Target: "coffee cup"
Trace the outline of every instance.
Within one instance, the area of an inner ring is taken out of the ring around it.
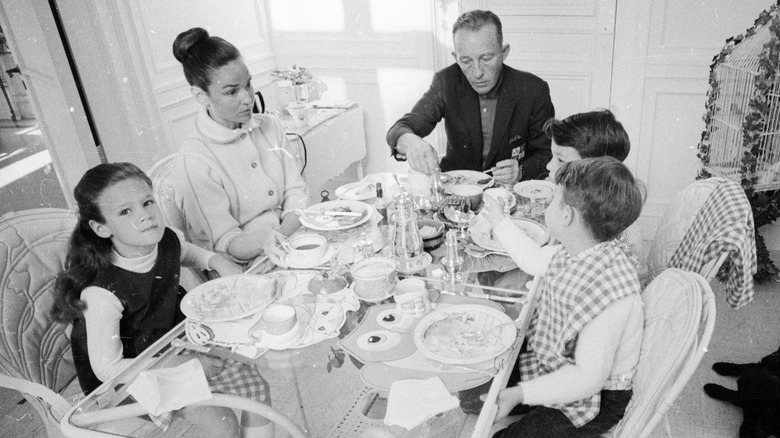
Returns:
[[[368,301],[377,300],[381,300],[388,297],[396,279],[395,262],[391,259],[383,257],[370,257],[352,265],[350,272],[354,280],[354,292],[360,298]]]
[[[470,205],[471,210],[476,212],[481,208],[483,200],[483,188],[477,185],[467,184],[455,185],[450,190],[453,196],[467,200]]]
[[[280,343],[289,341],[295,337],[297,333],[298,321],[296,310],[293,306],[281,304],[276,304],[268,307],[264,312],[252,332],[255,337],[267,341],[275,343]]]
[[[288,242],[288,253],[285,258],[285,262],[299,266],[316,266],[321,262],[328,250],[328,243],[326,237],[316,234],[302,234],[291,238]]]

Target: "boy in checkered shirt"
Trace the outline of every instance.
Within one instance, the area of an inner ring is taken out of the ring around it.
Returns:
[[[519,406],[528,413],[497,436],[506,437],[572,437],[599,436],[616,424],[623,416],[632,394],[631,383],[638,362],[642,337],[643,319],[640,283],[635,269],[629,258],[613,238],[639,217],[643,201],[643,191],[629,170],[619,161],[610,157],[599,157],[563,163],[555,176],[556,187],[553,201],[546,210],[545,221],[550,233],[561,243],[532,251],[534,242],[507,217],[501,204],[486,197],[487,217],[493,226],[495,234],[521,269],[533,275],[543,275],[538,305],[527,336],[527,348],[518,359],[520,382],[499,392],[497,421]]]

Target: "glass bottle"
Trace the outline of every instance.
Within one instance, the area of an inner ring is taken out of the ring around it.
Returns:
[[[397,263],[399,271],[409,271],[414,269],[423,255],[423,242],[418,229],[416,221],[417,216],[414,209],[414,205],[411,196],[405,190],[401,190],[395,200],[395,216],[392,241],[393,245],[393,255]]]
[[[381,182],[376,182],[376,196],[375,207],[378,212],[382,217],[378,225],[385,225],[388,223],[387,212],[387,206],[389,202],[384,196],[382,184]]]

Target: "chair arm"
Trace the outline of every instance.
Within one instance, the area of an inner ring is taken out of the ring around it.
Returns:
[[[16,390],[42,399],[52,407],[52,412],[59,420],[65,413],[71,409],[71,404],[60,395],[42,384],[0,374],[0,387],[4,387]]]
[[[98,411],[80,413],[76,413],[76,407],[72,408],[63,418],[61,422],[62,431],[66,436],[76,438],[102,438],[119,436],[109,433],[89,429],[85,427],[118,420],[145,415],[149,413],[138,403],[132,403]],[[221,406],[253,413],[269,419],[289,433],[292,438],[307,438],[306,434],[290,419],[282,413],[268,405],[240,396],[228,394],[213,394],[210,399],[195,403],[191,406]]]

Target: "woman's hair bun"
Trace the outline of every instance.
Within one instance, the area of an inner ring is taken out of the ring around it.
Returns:
[[[173,55],[180,63],[184,63],[189,53],[189,51],[193,46],[201,41],[206,39],[209,37],[209,33],[204,29],[197,26],[179,34],[175,40],[173,46]]]

